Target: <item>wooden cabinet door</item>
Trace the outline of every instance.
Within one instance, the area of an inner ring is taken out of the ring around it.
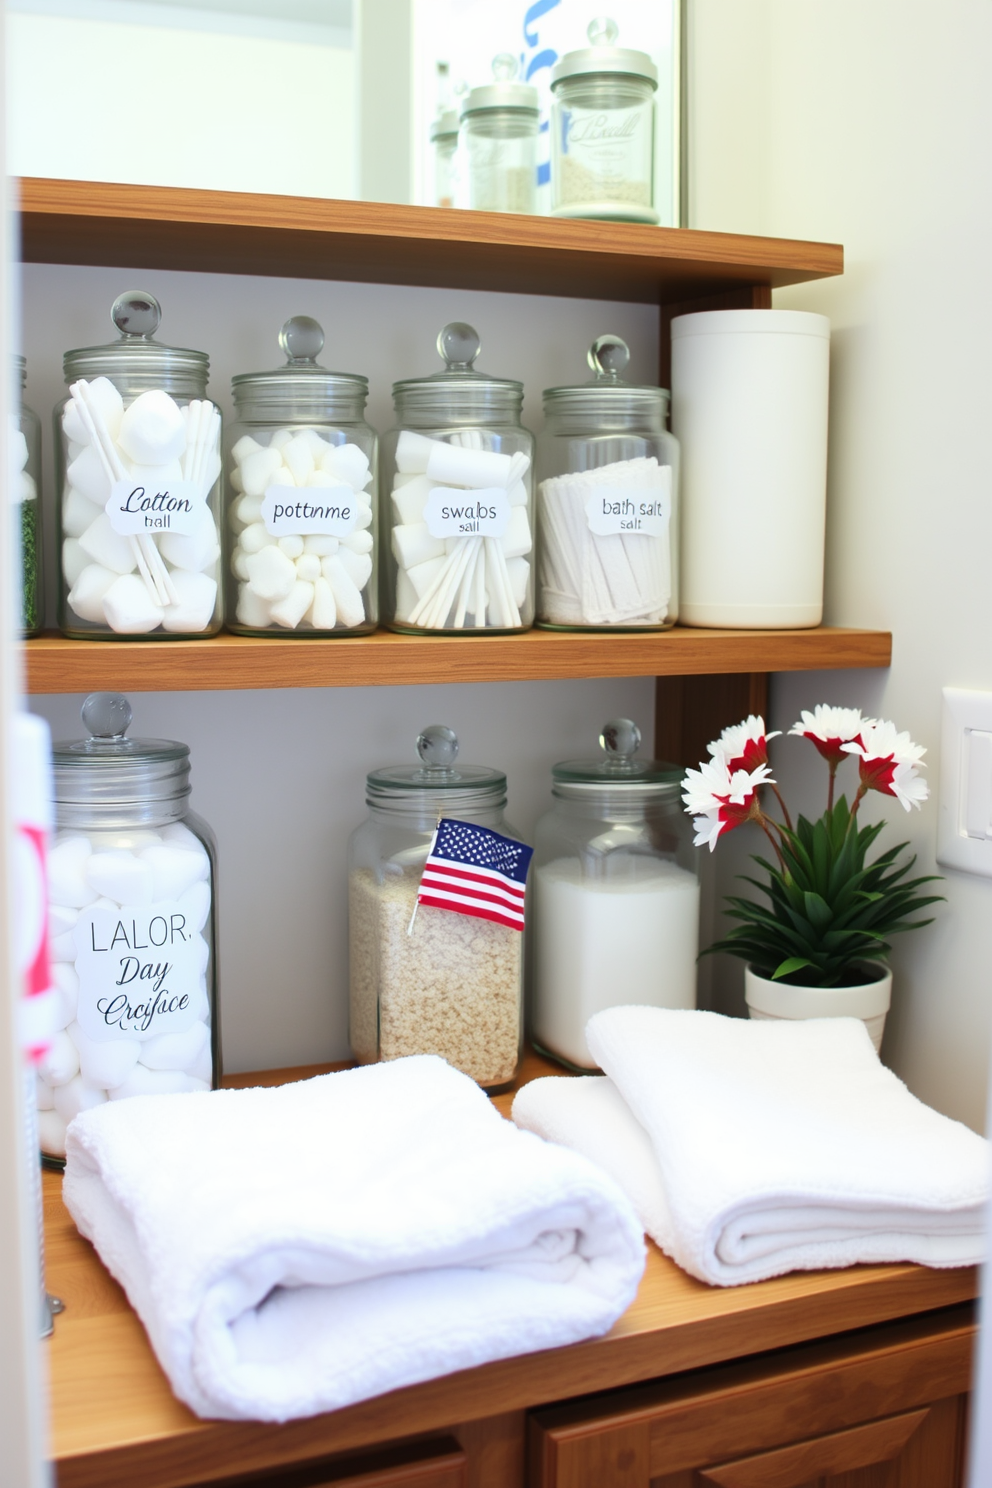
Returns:
[[[901,1324],[751,1360],[535,1412],[529,1423],[529,1488],[958,1488],[962,1468],[967,1393],[975,1335],[970,1309],[960,1308]]]
[[[467,1454],[453,1438],[422,1441],[283,1469],[275,1469],[261,1476],[228,1480],[216,1488],[467,1488]]]

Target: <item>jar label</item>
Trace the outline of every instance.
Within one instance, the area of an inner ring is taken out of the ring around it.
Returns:
[[[430,535],[436,538],[443,538],[480,535],[498,538],[505,534],[510,517],[511,507],[506,490],[501,488],[467,490],[435,487],[428,494],[424,517]]]
[[[663,479],[650,488],[604,485],[597,488],[594,494],[587,499],[585,506],[588,527],[595,535],[638,534],[659,537],[667,535],[671,511],[671,467],[662,467],[658,473]]]
[[[345,537],[353,532],[359,516],[359,503],[351,488],[343,484],[339,486],[307,488],[269,486],[262,501],[261,515],[266,531],[274,537],[320,535],[324,536]]]
[[[131,478],[115,482],[105,508],[113,531],[126,536],[167,532],[189,535],[195,531],[206,508],[206,496],[199,485],[184,480],[152,485]]]
[[[77,952],[75,967],[79,981],[77,1020],[84,1033],[94,1040],[105,1041],[120,1038],[143,1041],[165,1033],[180,1033],[208,1015],[202,980],[206,945],[182,906],[174,901],[136,907],[83,909],[73,930]]]

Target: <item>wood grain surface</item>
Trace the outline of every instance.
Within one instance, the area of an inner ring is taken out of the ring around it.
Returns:
[[[637,225],[309,198],[30,178],[20,181],[21,251],[25,262],[156,268],[492,290],[660,304],[729,291],[742,284],[787,285],[843,272],[843,249],[836,245]]]

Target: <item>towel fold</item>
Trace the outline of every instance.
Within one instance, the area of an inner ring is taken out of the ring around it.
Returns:
[[[607,1077],[547,1078],[527,1084],[516,1096],[512,1117],[519,1126],[587,1156],[615,1178],[631,1199],[648,1233],[686,1272],[715,1285],[740,1284],[800,1269],[841,1267],[860,1262],[914,1261],[937,1268],[981,1262],[991,1159],[986,1140],[923,1104],[878,1060],[862,1021],[853,1018],[755,1023],[701,1012],[623,1006],[594,1015],[585,1030],[590,1050]]]
[[[177,1395],[200,1416],[281,1421],[333,1409],[451,1371],[602,1334],[633,1300],[645,1261],[641,1228],[626,1197],[606,1175],[578,1155],[548,1146],[504,1120],[476,1084],[435,1057],[423,1056],[342,1072],[277,1088],[147,1097],[105,1104],[79,1116],[68,1130],[64,1197],[76,1223],[123,1286]]]

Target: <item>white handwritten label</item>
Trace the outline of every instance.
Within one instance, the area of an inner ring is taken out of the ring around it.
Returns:
[[[595,494],[586,499],[585,508],[589,528],[595,535],[638,534],[658,537],[667,535],[671,510],[671,467],[663,467],[659,473],[664,477],[664,482],[649,488],[604,485],[597,488]]]
[[[350,487],[343,484],[335,487],[296,488],[273,486],[268,487],[261,508],[262,519],[267,532],[274,537],[316,535],[346,537],[354,530],[359,514],[358,500]]]
[[[132,1039],[143,1041],[161,1034],[182,1032],[207,1014],[201,983],[204,944],[197,930],[190,924],[185,910],[176,902],[161,902],[147,906],[116,909],[83,909],[73,932],[77,950],[75,965],[79,981],[77,1019],[83,1032],[95,1040]]]
[[[477,535],[501,538],[505,534],[510,515],[511,507],[506,490],[499,488],[475,490],[465,490],[435,487],[428,494],[424,517],[431,537],[442,538]]]
[[[188,535],[194,532],[205,506],[205,495],[196,484],[185,481],[172,482],[161,487],[130,479],[115,482],[105,508],[113,530],[124,536],[170,532]]]

